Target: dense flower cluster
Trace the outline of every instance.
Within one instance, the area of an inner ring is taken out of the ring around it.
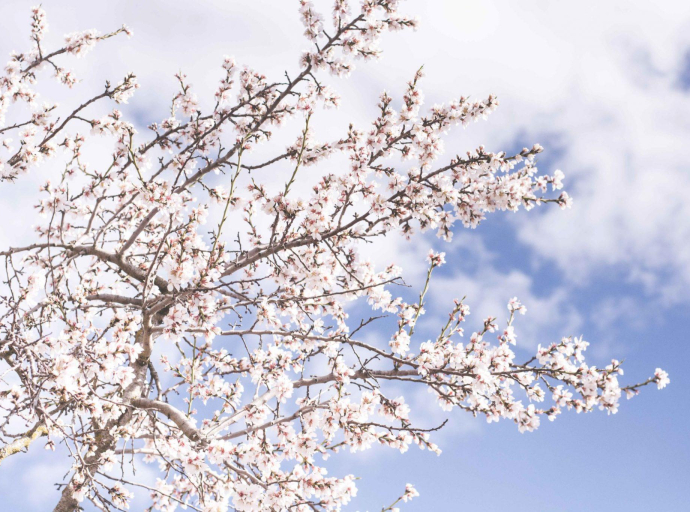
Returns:
[[[330,475],[323,461],[343,448],[355,452],[380,444],[404,452],[414,445],[440,453],[429,428],[418,427],[410,403],[390,390],[423,385],[444,410],[459,409],[492,421],[508,418],[522,431],[535,430],[544,416],[553,421],[563,410],[616,412],[623,392],[630,396],[650,382],[662,389],[670,380],[661,368],[646,382],[624,386],[618,382],[623,372],[617,360],[600,369],[584,360],[587,341],[570,337],[538,349],[534,357],[518,362],[514,317],[527,311],[517,298],[510,299],[505,327],[489,316],[474,333],[463,333],[470,307],[456,299],[437,335],[421,339],[417,332],[434,270],[446,263],[445,253],[429,252],[425,286],[414,301],[396,292],[403,271],[394,265],[379,269],[360,254],[363,244],[398,232],[407,238],[431,230],[449,242],[457,225],[474,228],[490,213],[554,203],[566,209],[572,200],[562,189],[563,172],[540,176],[536,166],[539,144],[513,155],[479,148],[443,161],[445,131],[485,118],[499,105],[495,96],[476,101],[463,97],[422,112],[421,69],[411,78],[400,101],[383,92],[370,128],[351,127],[337,140],[319,142],[309,121],[323,108],[338,107],[340,97],[321,80],[322,69],[338,76],[350,75],[356,59],[378,58],[383,33],[417,26],[415,20],[399,13],[399,0],[364,0],[358,8],[337,0],[329,18],[318,12],[310,1],[299,0],[299,12],[311,49],[301,57],[299,73],[278,83],[225,57],[212,111],[202,112],[197,95],[182,73],[170,117],[150,125],[151,135],[141,135],[117,108],[101,118],[88,117],[89,105],[101,100],[126,103],[138,86],[132,73],[61,117],[52,103],[40,103],[33,87],[44,68],[69,87],[77,80],[56,62],[66,54],[83,56],[98,42],[128,29],[102,35],[92,30],[67,36],[65,46],[52,52],[42,47],[47,24],[42,8],[32,9],[31,51],[13,55],[0,80],[0,132],[16,136],[16,146],[6,137],[0,150],[0,178],[9,182],[59,154],[67,164],[42,187],[36,208],[43,218],[34,244],[1,252],[7,273],[0,302],[0,434],[6,442],[0,460],[45,435],[48,448],[66,449],[74,460],[55,511],[74,511],[87,499],[101,510],[127,509],[134,492],[150,495],[155,510],[339,510],[357,494],[354,475]],[[158,465],[158,483],[129,480],[123,467],[143,461]],[[303,125],[293,144],[275,149],[272,133],[292,117]],[[93,139],[106,139],[113,148],[94,166],[81,159],[84,148]],[[398,320],[386,337],[374,343],[361,335],[381,316]],[[338,172],[332,165],[311,184],[303,171],[332,157],[350,163]],[[33,111],[28,120],[14,122],[11,105],[26,102]],[[356,315],[352,302],[368,304],[375,317]],[[400,499],[384,511],[418,495],[409,483]]]

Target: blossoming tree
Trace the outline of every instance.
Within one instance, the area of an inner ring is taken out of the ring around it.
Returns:
[[[617,379],[623,372],[617,360],[600,369],[585,362],[586,341],[569,337],[540,348],[522,361],[515,352],[514,317],[527,311],[517,299],[510,300],[504,328],[491,316],[474,332],[462,335],[469,307],[462,299],[449,303],[446,320],[433,339],[417,339],[433,270],[444,264],[444,253],[429,252],[427,280],[417,300],[406,301],[399,267],[376,268],[360,251],[366,243],[399,233],[409,238],[430,229],[449,242],[456,227],[476,227],[488,213],[552,203],[566,209],[571,198],[561,190],[563,174],[539,175],[535,165],[539,144],[513,155],[478,148],[444,160],[442,133],[487,117],[499,104],[493,96],[475,102],[463,97],[421,112],[420,69],[399,100],[382,93],[376,117],[368,128],[349,127],[338,140],[318,142],[312,119],[340,102],[336,93],[323,83],[323,74],[351,75],[355,60],[379,57],[378,42],[385,32],[414,28],[417,22],[398,12],[399,0],[365,0],[356,8],[338,0],[326,21],[307,0],[299,0],[299,12],[310,48],[302,55],[297,71],[275,81],[226,57],[211,110],[204,112],[183,74],[169,117],[140,132],[116,109],[101,119],[88,114],[96,102],[126,103],[138,86],[133,73],[93,97],[81,99],[63,115],[56,104],[40,103],[34,84],[47,73],[69,88],[78,81],[62,62],[71,55],[82,56],[103,40],[130,31],[125,27],[104,36],[93,30],[67,36],[63,47],[51,49],[44,44],[45,14],[41,8],[32,9],[31,49],[12,56],[0,81],[0,170],[4,195],[28,172],[49,172],[36,206],[44,218],[31,245],[3,249],[4,273],[0,315],[0,462],[39,441],[72,457],[56,498],[56,511],[127,509],[134,492],[149,495],[153,509],[171,511],[183,505],[193,510],[338,510],[356,494],[355,476],[328,474],[325,460],[343,448],[355,452],[380,444],[404,452],[413,444],[440,453],[430,431],[416,423],[406,399],[390,391],[425,387],[444,410],[458,409],[489,421],[512,420],[522,432],[536,429],[544,416],[553,421],[563,410],[616,412],[622,394],[633,395],[650,382],[664,388],[669,378],[661,369],[643,383],[622,386]],[[85,163],[82,153],[92,138],[103,138],[111,147],[95,165]],[[273,132],[290,119],[301,128],[289,146],[274,144]],[[156,483],[140,479],[131,467],[150,462],[160,470]],[[417,495],[409,484],[400,499],[385,511]],[[336,162],[314,180],[320,161]],[[395,319],[366,334],[381,316]]]

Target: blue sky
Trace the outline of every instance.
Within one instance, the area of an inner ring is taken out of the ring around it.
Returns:
[[[688,399],[683,392],[690,384],[685,368],[690,354],[686,341],[688,306],[661,307],[652,305],[601,326],[597,326],[598,305],[609,300],[642,305],[648,301],[645,292],[621,279],[624,269],[613,268],[594,277],[591,283],[572,292],[568,297],[584,320],[579,331],[592,343],[590,357],[603,364],[612,354],[625,359],[626,379],[638,380],[659,365],[672,374],[672,384],[661,393],[651,388],[629,401],[624,401],[618,414],[610,416],[600,412],[588,415],[564,414],[552,423],[545,421],[537,432],[520,434],[511,423],[490,424],[455,411],[450,417],[461,425],[444,434],[439,443],[444,451],[440,457],[413,449],[403,456],[381,450],[364,465],[357,508],[375,510],[374,504],[383,501],[383,488],[393,495],[401,477],[416,484],[422,496],[406,506],[407,510],[526,510],[565,511],[598,510],[628,511],[659,510],[686,511],[690,498],[687,482],[690,472],[690,444],[688,440]],[[500,252],[506,237],[508,218],[504,217],[482,225],[477,234],[492,248],[495,242],[500,254],[495,265],[508,271],[522,271],[534,276],[534,293],[548,295],[560,282],[555,271],[547,267],[533,271],[525,254],[529,252],[518,243],[508,251]],[[535,336],[536,340],[518,341],[547,343],[559,334],[557,326]],[[348,456],[347,471],[354,471],[361,462],[354,456]],[[529,322],[530,309],[516,329]],[[449,252],[448,259],[462,251]]]
[[[461,95],[480,97],[496,92],[502,104],[489,121],[450,134],[445,144],[450,155],[484,144],[491,150],[517,150],[539,141],[546,149],[538,165],[546,173],[560,167],[566,174],[566,188],[576,201],[572,211],[556,209],[492,215],[476,231],[461,230],[450,246],[431,236],[411,245],[395,239],[372,256],[381,264],[398,260],[409,283],[419,286],[423,277],[416,269],[430,246],[446,252],[448,264],[435,275],[426,323],[445,314],[450,298],[465,295],[472,309],[471,324],[491,314],[503,318],[506,301],[517,294],[529,311],[517,320],[518,342],[528,351],[566,335],[583,335],[591,344],[588,355],[603,366],[613,357],[625,360],[625,381],[644,381],[658,366],[668,371],[672,382],[663,392],[651,388],[623,403],[617,415],[564,413],[553,423],[545,421],[535,433],[519,434],[513,423],[490,424],[454,411],[452,426],[435,438],[444,451],[440,457],[413,449],[403,455],[378,448],[364,454],[334,456],[332,471],[362,476],[353,510],[379,510],[401,493],[406,482],[414,483],[421,495],[402,510],[681,511],[690,509],[690,385],[688,332],[690,328],[690,167],[685,156],[690,127],[690,6],[669,0],[662,9],[643,1],[556,3],[536,0],[523,2],[410,1],[403,10],[420,15],[422,25],[417,33],[394,34],[385,41],[383,62],[362,66],[350,80],[333,83],[343,96],[343,108],[321,129],[336,134],[353,118],[362,125],[373,116],[377,96],[384,88],[399,96],[407,79],[424,63],[427,106]],[[100,89],[103,77],[115,80],[131,69],[139,75],[142,88],[126,108],[126,114],[144,122],[164,118],[175,85],[172,73],[184,69],[203,99],[217,83],[222,55],[230,54],[272,76],[296,67],[300,49],[305,47],[293,2],[262,0],[254,2],[98,2],[45,0],[52,36],[93,27],[106,31],[127,22],[136,32],[132,39],[104,44],[83,60],[69,62],[78,75],[95,77],[79,87]],[[51,458],[37,446],[28,454],[11,458],[0,469],[1,509],[21,512],[48,509],[56,500],[50,485],[64,473],[59,454]],[[35,220],[27,199],[43,178],[21,184],[0,208],[3,218],[19,219],[0,234],[2,246],[18,244]],[[30,1],[3,1],[0,54],[26,47]],[[433,423],[446,417],[442,411],[424,407],[424,397],[417,397],[421,415]]]

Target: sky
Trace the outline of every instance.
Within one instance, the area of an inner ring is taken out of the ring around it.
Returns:
[[[515,325],[524,354],[567,335],[583,335],[591,344],[588,355],[603,367],[613,357],[624,360],[626,382],[643,381],[659,366],[670,373],[671,384],[661,392],[648,388],[631,401],[623,401],[617,415],[566,413],[532,433],[520,434],[513,423],[490,424],[454,411],[449,426],[436,436],[442,456],[412,449],[404,455],[385,449],[331,458],[333,473],[360,475],[358,496],[348,510],[379,510],[393,501],[410,481],[421,494],[402,510],[565,511],[682,511],[690,509],[690,347],[690,200],[690,169],[685,150],[690,137],[690,3],[677,1],[649,2],[638,0],[597,2],[407,0],[401,10],[420,17],[420,30],[393,34],[383,39],[383,60],[359,65],[351,79],[331,81],[343,97],[341,110],[320,120],[321,140],[342,132],[350,120],[362,126],[375,116],[378,95],[385,89],[400,98],[406,82],[422,64],[426,75],[422,83],[427,107],[463,95],[478,98],[496,94],[501,104],[489,120],[448,134],[446,155],[460,154],[483,143],[491,151],[517,151],[538,142],[547,149],[537,160],[543,173],[563,169],[567,191],[576,200],[571,210],[547,208],[513,214],[493,214],[476,230],[459,229],[450,245],[430,236],[411,243],[392,237],[369,254],[379,265],[397,262],[412,286],[423,284],[421,261],[429,248],[445,251],[448,264],[435,274],[425,323],[444,316],[451,298],[466,295],[474,321],[505,314],[507,300],[516,295],[529,310]],[[125,23],[134,30],[133,38],[104,42],[85,58],[68,64],[84,80],[81,91],[99,90],[106,78],[116,81],[133,70],[143,87],[123,110],[142,130],[151,121],[165,119],[176,85],[173,74],[184,70],[201,98],[212,96],[225,54],[272,77],[297,68],[299,55],[307,46],[293,0],[112,1],[44,0],[52,41],[58,44],[62,34],[94,27],[105,33]],[[58,496],[51,485],[65,473],[64,460],[34,445],[28,454],[13,456],[0,467],[0,509],[21,512],[51,509]],[[45,180],[47,169],[2,192],[0,245],[18,245],[29,236],[36,217],[31,208],[37,185]],[[0,55],[28,47],[29,1],[4,0],[0,6]],[[423,395],[412,398],[419,416],[437,424],[448,416]]]

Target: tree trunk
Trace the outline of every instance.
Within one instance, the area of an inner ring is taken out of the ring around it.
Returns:
[[[133,364],[134,374],[134,381],[128,386],[123,395],[123,402],[129,405],[134,398],[140,398],[145,387],[148,366],[152,350],[152,342],[150,329],[149,318],[145,316],[142,327],[137,333],[135,338],[136,342],[142,345],[143,349],[138,358]],[[110,432],[115,427],[127,424],[132,419],[132,409],[128,408],[126,412],[119,418],[111,421],[103,427],[94,424],[94,430],[103,432],[102,439],[99,440],[95,453],[85,459],[86,478],[97,472],[100,466],[100,457],[105,451],[116,448],[117,440]],[[61,497],[53,512],[74,512],[80,509],[79,503],[74,497],[73,479],[63,490]]]

